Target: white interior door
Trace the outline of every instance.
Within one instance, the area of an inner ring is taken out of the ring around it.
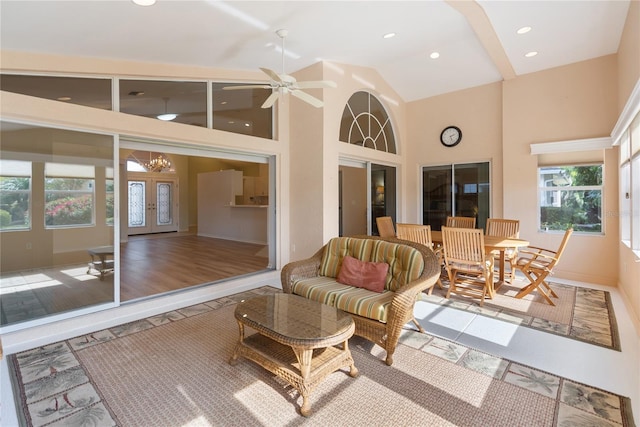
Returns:
[[[128,229],[128,235],[178,231],[178,225],[177,178],[169,177],[149,177],[142,174],[130,174],[127,183]]]

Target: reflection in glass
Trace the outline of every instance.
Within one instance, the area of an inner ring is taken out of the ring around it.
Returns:
[[[227,83],[213,83],[213,128],[220,130],[266,138],[273,138],[272,113],[273,107],[264,109],[260,107],[273,91],[260,88],[241,90],[226,91],[222,88],[235,85]]]
[[[113,200],[109,203],[109,191],[113,196],[113,137],[103,135],[2,122],[0,157],[4,160],[18,161],[30,164],[30,186],[22,185],[17,192],[6,185],[3,177],[0,197],[4,204],[10,200],[14,213],[21,210],[25,213],[19,223],[30,217],[30,227],[19,230],[3,228],[0,237],[0,327],[11,326],[32,320],[114,301],[113,269],[101,272],[88,268],[91,261],[91,250],[101,247],[114,247],[114,226],[108,225],[109,219],[113,224]],[[64,159],[64,163],[50,162],[54,159]]]
[[[123,79],[119,81],[120,89],[120,111],[124,113],[165,120],[164,115],[169,114],[176,115],[170,121],[177,123],[189,124],[203,127],[207,127],[207,91],[206,82],[162,81],[140,80],[129,80]]]
[[[0,77],[0,90],[53,100],[108,110],[112,110],[111,91],[112,80],[108,78],[91,78],[19,75],[3,74]]]
[[[489,163],[472,163],[468,164],[442,165],[423,168],[423,223],[431,226],[432,230],[440,230],[441,226],[445,224],[447,216],[459,216],[476,217],[476,228],[484,229],[486,220],[489,216],[490,198]]]

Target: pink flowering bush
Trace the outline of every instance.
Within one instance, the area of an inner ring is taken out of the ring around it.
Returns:
[[[65,225],[92,224],[92,208],[93,210],[92,196],[88,195],[75,197],[65,197],[50,201],[45,206],[45,224],[49,226]]]

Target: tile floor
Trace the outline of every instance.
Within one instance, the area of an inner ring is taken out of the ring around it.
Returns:
[[[453,340],[463,345],[535,368],[631,398],[635,423],[640,426],[640,339],[637,334],[619,293],[614,289],[589,285],[591,287],[610,291],[618,324],[622,348],[622,352],[612,350],[509,323],[468,312],[464,312],[421,301],[416,304],[415,313],[416,317],[430,334]],[[6,362],[3,358],[0,367],[0,390],[1,394],[0,423],[3,427],[13,427],[17,422]],[[580,286],[577,282],[568,284]]]

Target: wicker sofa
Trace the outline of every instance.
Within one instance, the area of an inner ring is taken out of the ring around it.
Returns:
[[[295,294],[327,304],[350,313],[355,321],[356,329],[355,334],[373,342],[386,350],[386,365],[392,365],[394,352],[403,327],[412,320],[420,331],[424,332],[415,319],[413,313],[414,304],[420,293],[432,287],[436,282],[440,274],[438,261],[432,250],[420,244],[394,238],[383,238],[372,236],[334,237],[310,258],[287,264],[282,270],[281,276],[283,292]],[[387,263],[389,266],[384,289],[381,293],[340,283],[336,279],[343,261],[346,255],[368,262]]]

